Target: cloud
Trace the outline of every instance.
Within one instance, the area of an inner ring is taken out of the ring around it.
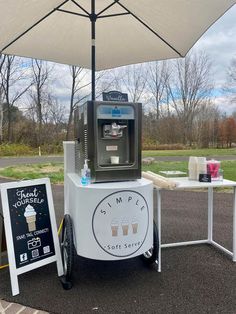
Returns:
[[[226,73],[232,59],[232,58],[236,56],[236,25],[235,21],[236,11],[236,4],[231,9],[224,14],[199,40],[192,49],[196,50],[194,51],[201,50],[205,51],[212,61],[213,70],[213,74],[216,86],[219,87],[223,85],[226,79]]]
[[[222,112],[226,112],[230,114],[232,111],[236,110],[236,105],[229,101],[229,95],[225,95],[222,88],[226,81],[226,76],[227,70],[233,57],[236,57],[236,25],[235,21],[236,13],[236,4],[231,9],[222,16],[197,42],[192,49],[195,51],[204,51],[212,61],[212,77],[214,80],[215,86],[215,90],[213,98],[214,101]],[[51,84],[52,93],[69,109],[69,105],[71,89],[71,78],[68,65],[57,64],[50,63],[54,65],[54,72],[56,77]],[[83,94],[89,94],[91,86],[89,84],[83,92]],[[29,66],[30,59],[25,59],[24,70]],[[90,81],[90,74],[88,74],[86,78],[86,82]],[[113,69],[112,72],[119,71],[119,69]],[[148,93],[145,98],[149,100]],[[143,99],[144,103],[147,100]]]

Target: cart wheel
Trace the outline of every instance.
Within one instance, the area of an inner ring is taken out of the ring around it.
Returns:
[[[147,265],[153,265],[158,263],[159,243],[158,230],[155,221],[153,221],[153,245],[148,251],[144,253],[141,257],[143,260]]]
[[[62,259],[64,271],[64,277],[61,281],[62,284],[64,289],[67,290],[71,288],[72,287],[72,283],[71,281],[74,262],[74,251],[73,234],[73,230],[71,217],[67,214],[66,214],[63,221],[62,236],[61,251],[62,249]]]

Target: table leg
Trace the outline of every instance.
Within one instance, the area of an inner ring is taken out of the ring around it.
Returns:
[[[211,243],[213,239],[213,189],[214,188],[210,187],[208,189],[208,242]]]
[[[234,195],[233,212],[233,261],[236,262],[236,187],[234,187]]]
[[[159,255],[158,262],[158,272],[161,272],[161,192],[158,188],[157,190],[157,222],[158,230],[159,246],[159,252],[158,257]]]

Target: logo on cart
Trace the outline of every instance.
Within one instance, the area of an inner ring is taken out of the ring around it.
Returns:
[[[125,190],[113,193],[104,198],[97,206],[94,211],[92,222],[93,233],[97,243],[105,252],[113,256],[120,257],[127,257],[132,255],[138,251],[144,243],[146,239],[149,227],[149,211],[147,202],[141,194],[135,191]]]

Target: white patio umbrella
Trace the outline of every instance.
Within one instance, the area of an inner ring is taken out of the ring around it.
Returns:
[[[124,65],[170,58],[183,57],[206,30],[232,6],[236,3],[236,0],[95,0],[0,0],[0,51],[5,54],[23,56],[79,66],[92,69],[92,99],[95,100],[95,71]],[[96,26],[96,42],[95,39],[95,24]]]

